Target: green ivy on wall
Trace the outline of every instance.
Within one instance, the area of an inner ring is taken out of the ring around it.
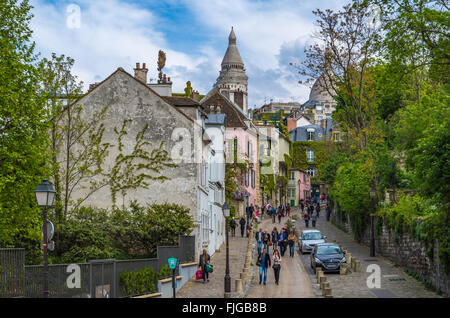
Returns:
[[[312,183],[320,183],[321,167],[320,169],[321,163],[324,163],[327,159],[325,144],[321,142],[290,142],[290,148],[292,167],[303,171],[307,170],[309,166],[315,166],[317,169],[317,173],[316,177],[311,180]],[[314,162],[307,162],[307,149],[314,149]]]

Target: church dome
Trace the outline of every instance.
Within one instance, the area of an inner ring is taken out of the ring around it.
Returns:
[[[221,64],[222,68],[222,70],[233,68],[242,69],[244,68],[244,64],[237,47],[236,42],[236,36],[232,26],[232,29],[229,36],[229,42],[227,50]]]

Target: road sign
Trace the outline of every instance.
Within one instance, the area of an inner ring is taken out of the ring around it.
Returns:
[[[173,270],[176,268],[177,264],[177,258],[169,258],[168,261],[169,268]]]
[[[53,251],[55,247],[55,243],[54,241],[50,241],[47,245],[47,249],[50,251]],[[43,251],[44,247],[44,242],[41,242],[40,245],[40,247]]]
[[[54,232],[54,226],[52,222],[51,221],[47,221],[47,242],[48,242],[53,238]],[[44,236],[44,230],[42,226],[41,231]]]

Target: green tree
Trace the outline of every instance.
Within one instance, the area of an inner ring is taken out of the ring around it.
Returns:
[[[29,26],[32,16],[29,1],[4,0],[0,2],[0,156],[0,247],[26,247],[30,255],[36,251],[39,247],[41,216],[41,211],[37,208],[33,191],[43,178],[48,177],[48,172],[45,163],[47,158],[49,141],[47,133],[48,127],[44,100],[39,87],[41,73],[37,64],[37,57],[35,53],[35,44],[32,40],[32,32]]]

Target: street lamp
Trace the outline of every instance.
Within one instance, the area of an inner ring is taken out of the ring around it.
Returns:
[[[371,257],[375,257],[375,239],[374,220],[374,211],[375,213],[374,203],[376,196],[376,190],[374,186],[375,185],[371,185],[370,191],[371,205],[371,212],[372,210],[371,217],[371,234],[370,251],[370,255]]]
[[[37,204],[39,207],[43,207],[43,234],[44,238],[43,243],[44,256],[43,279],[44,286],[43,290],[43,294],[44,298],[49,298],[48,273],[48,257],[47,253],[48,249],[47,224],[47,208],[53,206],[55,195],[55,191],[52,184],[47,180],[44,179],[37,187],[34,191],[36,198]]]
[[[229,221],[230,220],[226,219],[226,269],[224,280],[224,292],[225,292],[224,296],[226,297],[230,295],[231,291],[231,282],[229,266],[229,244],[228,233]],[[222,207],[223,214],[225,218],[228,218],[230,215],[230,208],[227,202],[225,202]]]

